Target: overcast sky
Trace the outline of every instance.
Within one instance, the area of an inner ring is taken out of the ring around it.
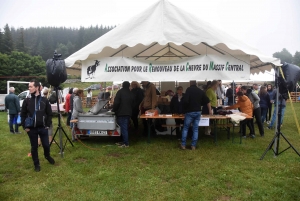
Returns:
[[[293,55],[296,51],[300,51],[300,0],[183,0],[168,0],[173,4],[205,21],[209,22],[233,36],[258,49],[263,53],[269,56],[285,48]],[[135,15],[146,9],[159,0],[56,0],[0,0],[0,26],[2,30],[6,23],[16,28],[22,27],[26,28],[30,27],[45,26],[85,27],[99,25],[117,26],[125,22]]]

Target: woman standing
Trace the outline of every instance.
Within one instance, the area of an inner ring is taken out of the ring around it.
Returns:
[[[83,91],[84,90],[80,89],[76,91],[73,101],[73,108],[72,119],[77,119],[79,114],[82,113],[83,113],[82,103],[81,99],[83,96]],[[76,134],[74,137],[72,134],[72,141],[76,141],[77,139]]]
[[[261,119],[262,123],[264,123],[267,113],[270,102],[270,97],[268,93],[267,92],[267,88],[265,86],[261,86],[259,93],[260,100],[259,104],[261,108]]]
[[[71,111],[70,100],[71,96],[73,93],[73,88],[70,88],[68,94],[66,95],[65,102],[65,106],[64,104],[65,109],[65,113],[69,114],[68,115],[67,120],[67,125],[70,126],[71,115],[72,115]]]
[[[217,80],[213,80],[210,85],[207,89],[206,91],[206,95],[209,99],[211,104],[211,107],[213,111],[213,112],[211,113],[216,114],[217,102],[217,96],[216,91],[219,85],[219,82]],[[202,110],[202,114],[210,114],[208,110],[207,106],[204,105]],[[205,127],[205,135],[211,135],[211,131],[210,127]]]

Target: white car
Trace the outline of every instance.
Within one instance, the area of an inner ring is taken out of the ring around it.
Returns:
[[[18,97],[20,101],[20,106],[22,107],[23,102],[25,98],[29,98],[31,97],[31,93],[30,95],[29,90],[28,90],[21,92],[18,96]],[[59,106],[60,112],[64,112],[65,111],[64,106],[63,98],[62,93],[63,92],[59,91],[59,102],[60,102]],[[55,104],[51,104],[52,112],[57,112],[57,103],[53,103]]]

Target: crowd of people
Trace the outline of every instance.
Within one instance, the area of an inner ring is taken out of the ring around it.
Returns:
[[[250,132],[248,136],[252,138],[256,137],[254,126],[254,118],[258,128],[260,136],[264,136],[264,121],[268,124],[267,128],[272,129],[276,120],[276,106],[271,119],[273,104],[277,104],[276,99],[277,93],[271,84],[264,86],[259,86],[254,83],[252,87],[237,85],[233,83],[224,87],[221,80],[208,81],[202,89],[196,85],[196,81],[190,81],[190,86],[184,91],[183,86],[177,86],[175,95],[170,89],[165,95],[171,96],[170,101],[170,113],[175,114],[184,115],[184,119],[176,119],[176,136],[181,139],[180,149],[186,149],[187,136],[190,128],[192,137],[191,146],[192,150],[196,149],[198,138],[198,125],[202,114],[217,114],[217,109],[221,107],[224,109],[238,109],[249,116],[254,117],[253,119],[246,119],[240,122],[241,128],[240,132],[242,137],[246,138],[246,126],[248,126]],[[50,155],[50,146],[52,131],[52,112],[50,103],[47,98],[48,94],[48,88],[43,89],[42,84],[35,80],[29,82],[29,89],[31,97],[26,99],[21,108],[18,98],[14,93],[14,87],[9,88],[10,93],[5,99],[5,105],[9,112],[9,129],[12,134],[20,133],[17,124],[14,120],[20,113],[22,127],[27,133],[29,137],[31,145],[31,154],[36,172],[41,170],[38,155],[38,146],[42,145],[44,150],[44,157],[52,164],[56,163]],[[159,92],[153,83],[146,81],[139,82],[135,81],[131,82],[126,81],[122,83],[122,88],[116,93],[112,107],[112,111],[116,114],[117,122],[121,129],[122,141],[116,144],[120,147],[129,147],[128,132],[128,127],[131,119],[133,123],[133,129],[138,132],[139,125],[138,116],[145,113],[148,110],[155,110],[158,105],[157,96]],[[84,112],[82,103],[82,99],[84,94],[82,89],[74,88],[70,88],[69,92],[65,98],[65,111],[67,114],[67,125],[72,128],[71,119],[77,119],[79,114]],[[278,103],[281,103],[281,118],[280,125],[282,125],[286,105],[284,97],[280,96]],[[101,91],[98,96],[98,100],[108,100],[111,94],[107,91]],[[91,107],[92,94],[92,90],[87,90],[87,107]],[[146,119],[143,119],[144,131],[144,136],[148,135],[148,124]],[[26,123],[27,117],[31,117],[35,119],[34,124],[29,127]],[[205,135],[214,136],[209,127],[205,127]],[[151,134],[157,134],[152,125],[150,129]],[[77,141],[76,136],[72,134],[72,140]],[[182,130],[179,128],[183,125]]]

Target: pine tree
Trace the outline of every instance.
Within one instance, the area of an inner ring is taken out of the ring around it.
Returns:
[[[296,52],[293,58],[293,64],[300,66],[300,52],[296,51]]]
[[[39,42],[38,46],[37,47],[37,55],[41,56],[42,57],[45,53],[45,51],[44,46],[42,42]]]
[[[1,31],[1,27],[0,29],[0,53],[3,53],[3,32]]]
[[[9,54],[14,50],[14,46],[12,37],[10,29],[7,23],[6,26],[4,28],[3,44],[3,53]]]
[[[17,51],[22,52],[26,53],[25,52],[27,51],[25,47],[24,40],[24,30],[22,27],[19,32],[18,30],[19,34],[19,36],[17,41],[16,43],[16,47]]]

